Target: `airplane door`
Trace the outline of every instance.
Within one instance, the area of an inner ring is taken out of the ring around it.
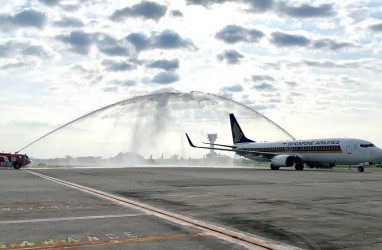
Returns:
[[[346,150],[347,154],[352,154],[352,143],[350,143],[346,146]]]

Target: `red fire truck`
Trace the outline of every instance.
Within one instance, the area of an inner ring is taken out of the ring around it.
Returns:
[[[0,167],[12,167],[12,166],[16,169],[20,169],[20,168],[25,166],[31,163],[31,161],[27,155],[26,154],[22,154],[14,153],[15,154],[9,153],[0,153]]]

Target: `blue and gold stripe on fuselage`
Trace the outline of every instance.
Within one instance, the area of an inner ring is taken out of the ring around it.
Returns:
[[[341,149],[340,145],[327,145],[323,146],[305,146],[283,147],[249,147],[237,148],[241,150],[247,150],[250,154],[252,150],[260,153],[285,154],[293,154],[314,153],[343,153],[342,149]]]

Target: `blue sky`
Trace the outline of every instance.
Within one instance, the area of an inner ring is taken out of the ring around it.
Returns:
[[[0,139],[3,151],[15,151],[39,136],[79,116],[106,105],[135,96],[168,90],[189,91],[195,90],[222,95],[243,103],[257,110],[278,123],[297,138],[336,137],[351,137],[369,139],[381,147],[382,107],[382,4],[378,1],[357,0],[339,1],[235,0],[119,1],[89,0],[85,1],[71,0],[3,0],[0,14],[0,86],[4,94],[0,96],[1,128]]]

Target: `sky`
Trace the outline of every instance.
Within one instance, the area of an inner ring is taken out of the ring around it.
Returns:
[[[199,91],[220,95],[242,103],[258,111],[277,123],[298,139],[341,137],[361,138],[369,140],[382,147],[382,35],[382,2],[378,0],[356,0],[338,1],[316,0],[187,0],[168,1],[44,0],[2,0],[0,14],[0,87],[3,93],[0,97],[0,151],[16,151],[40,136],[76,118],[101,107],[136,96],[168,91]]]

